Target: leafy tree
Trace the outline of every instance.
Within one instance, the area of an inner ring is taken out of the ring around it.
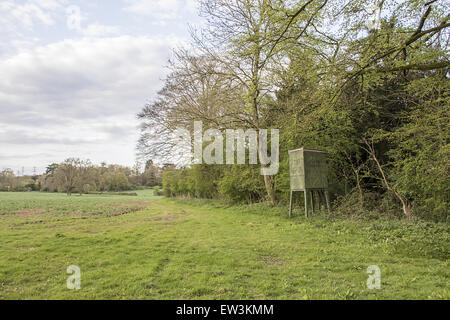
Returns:
[[[77,166],[81,159],[75,158],[67,158],[63,163],[59,165],[56,171],[56,176],[59,181],[61,186],[65,189],[68,196],[71,196],[74,187],[77,174]]]

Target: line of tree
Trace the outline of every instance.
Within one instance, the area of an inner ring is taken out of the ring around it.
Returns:
[[[195,120],[202,120],[205,128],[229,129],[242,128],[280,128],[281,160],[279,175],[259,177],[259,166],[196,165],[164,173],[163,178],[164,193],[170,196],[185,195],[201,197],[219,197],[242,201],[268,201],[273,204],[285,201],[289,192],[288,151],[302,146],[326,150],[330,153],[329,174],[330,190],[341,206],[352,202],[351,210],[364,212],[373,203],[388,203],[409,219],[414,215],[447,219],[450,190],[449,177],[450,135],[449,34],[450,18],[447,0],[409,0],[378,1],[336,0],[282,1],[278,0],[201,0],[200,11],[206,26],[200,30],[192,30],[192,47],[176,50],[170,63],[171,71],[156,99],[144,107],[139,116],[143,124],[139,145],[141,152],[147,155],[171,159],[180,155],[170,139],[177,127],[191,128]],[[379,20],[369,24],[375,15]]]
[[[69,158],[61,163],[54,163],[47,166],[45,173],[41,175],[25,176],[15,176],[11,169],[6,169],[0,173],[0,191],[33,191],[56,192],[63,192],[70,196],[73,192],[80,194],[94,192],[103,192],[133,190],[140,189],[146,187],[154,187],[162,184],[162,173],[165,168],[157,167],[151,160],[147,161],[143,170],[138,162],[133,168],[123,166],[103,163],[99,165],[92,164],[90,160],[85,160],[77,158]]]
[[[39,190],[38,177],[37,175],[30,175],[16,176],[13,170],[9,168],[7,168],[0,172],[0,191],[35,191]]]

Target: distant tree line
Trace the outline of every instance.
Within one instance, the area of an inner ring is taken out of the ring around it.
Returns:
[[[290,1],[268,0],[200,0],[200,11],[205,20],[205,28],[194,31],[192,48],[175,50],[170,73],[156,99],[144,107],[140,115],[143,125],[140,147],[142,153],[172,159],[178,154],[170,138],[179,126],[192,129],[193,120],[202,120],[205,129],[266,128],[280,128],[280,172],[275,176],[259,176],[259,165],[195,165],[165,172],[162,177],[166,196],[185,196],[227,199],[252,202],[266,200],[273,204],[286,202],[289,192],[289,177],[288,150],[305,147],[328,150],[329,154],[329,181],[336,208],[348,208],[349,214],[364,214],[372,210],[386,211],[392,209],[407,218],[417,216],[447,219],[450,193],[450,104],[449,61],[450,19],[448,1],[409,0],[377,1],[337,0]]]
[[[133,190],[161,185],[163,168],[157,166],[150,160],[146,162],[145,168],[141,169],[138,163],[132,168],[124,166],[103,163],[99,165],[92,164],[90,160],[85,160],[77,158],[70,158],[61,163],[54,163],[47,166],[45,173],[41,175],[25,176],[15,176],[11,169],[6,169],[0,173],[0,191],[33,191],[56,192],[63,192],[70,196],[73,192],[80,194],[94,192],[104,192]],[[171,167],[167,165],[164,167]]]

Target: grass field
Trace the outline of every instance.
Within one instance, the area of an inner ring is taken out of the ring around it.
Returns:
[[[449,248],[448,225],[423,222],[331,220],[319,215],[310,219],[299,217],[289,220],[283,215],[286,208],[269,208],[263,205],[233,206],[211,201],[176,200],[154,197],[150,190],[138,191],[138,197],[127,196],[85,195],[68,197],[62,194],[28,193],[0,193],[0,299],[449,299]],[[81,290],[68,290],[66,286],[67,275],[66,270],[70,264],[81,267]],[[381,270],[381,290],[369,290],[366,286],[368,265],[378,265]]]

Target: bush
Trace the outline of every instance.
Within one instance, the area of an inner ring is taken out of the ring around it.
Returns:
[[[163,191],[161,190],[159,186],[156,186],[153,188],[153,192],[154,196],[161,196],[163,195]]]
[[[218,196],[217,183],[221,173],[221,166],[211,165],[212,166],[204,165],[194,165],[192,168],[166,170],[163,174],[163,192],[165,196],[170,197],[182,196],[186,197],[209,198],[213,198]]]
[[[257,165],[235,165],[228,168],[224,173],[221,179],[219,180],[218,185],[219,192],[227,198],[236,202],[245,202],[250,203],[259,201],[265,197],[265,188],[260,171],[260,167]]]

